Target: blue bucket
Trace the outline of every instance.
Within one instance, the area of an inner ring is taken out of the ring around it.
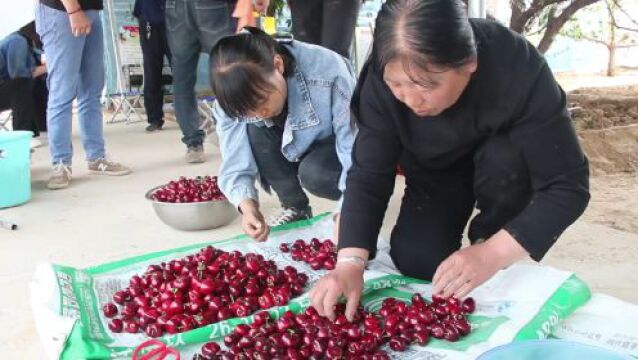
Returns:
[[[631,360],[631,357],[599,347],[586,344],[569,341],[559,340],[531,340],[529,341],[519,341],[497,347],[479,356],[477,360]]]
[[[0,134],[0,208],[10,207],[24,203],[30,200],[31,196],[30,155],[30,145],[32,134],[30,131],[2,131]]]

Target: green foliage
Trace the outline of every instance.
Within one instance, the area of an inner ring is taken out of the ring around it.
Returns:
[[[267,13],[269,16],[273,16],[277,17],[282,15],[284,7],[286,3],[285,0],[271,0],[270,3]]]

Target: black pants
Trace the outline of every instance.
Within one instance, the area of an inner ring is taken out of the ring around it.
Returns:
[[[472,243],[489,238],[498,231],[526,207],[532,195],[531,182],[526,165],[520,154],[506,136],[497,136],[488,140],[478,148],[473,157],[462,163],[455,169],[448,169],[439,171],[404,168],[406,175],[406,188],[401,207],[399,217],[391,235],[391,249],[390,254],[397,268],[405,275],[430,280],[434,274],[438,265],[461,246],[463,232],[475,206],[480,211],[469,224],[468,237]]]
[[[361,4],[361,0],[290,0],[290,5],[292,21],[292,31],[295,39],[314,44],[320,45],[336,52],[347,58],[350,58],[350,47],[353,37],[359,10]]]
[[[152,124],[163,124],[163,95],[162,71],[164,66],[164,57],[166,56],[170,63],[171,57],[171,53],[167,41],[165,24],[151,25],[144,21],[140,21],[140,40],[143,54],[144,74],[144,104],[147,115],[148,122]]]
[[[337,188],[342,169],[336,153],[334,136],[322,141],[316,142],[302,158],[299,162],[291,162],[283,156],[281,151],[282,139],[282,130],[275,126],[268,128],[248,125],[248,133],[252,150],[261,178],[262,184],[267,191],[272,186],[280,201],[283,208],[289,208],[304,209],[309,206],[309,200],[303,189],[307,189],[311,193],[316,196],[333,200],[338,200],[342,192]]]
[[[48,96],[48,92],[46,88],[46,81],[42,78],[33,79],[29,78],[17,78],[4,81],[0,85],[0,110],[6,110],[11,109],[13,118],[12,123],[14,130],[24,130],[33,132],[34,136],[38,136],[40,131],[46,131],[46,107]]]

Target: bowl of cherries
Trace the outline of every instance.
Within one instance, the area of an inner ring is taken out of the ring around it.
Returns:
[[[217,176],[200,176],[193,178],[181,177],[177,180],[171,181],[166,184],[152,188],[146,194],[146,198],[152,202],[153,208],[158,217],[166,224],[176,229],[189,231],[214,229],[225,225],[233,221],[238,215],[237,211],[221,192],[217,184]]]

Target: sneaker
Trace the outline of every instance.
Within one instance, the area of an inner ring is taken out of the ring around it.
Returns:
[[[44,146],[44,145],[40,139],[36,138],[32,138],[31,141],[30,147],[32,151],[37,148]]]
[[[72,172],[71,167],[62,163],[58,163],[53,166],[52,172],[48,183],[47,184],[47,188],[52,190],[61,189],[68,187],[72,177]]]
[[[89,173],[92,174],[102,175],[119,176],[126,175],[131,173],[131,169],[119,163],[110,160],[105,157],[93,161],[89,161],[88,164]]]
[[[301,220],[306,220],[312,218],[312,211],[310,207],[300,210],[293,208],[286,208],[282,209],[280,213],[268,220],[268,225],[272,227],[282,225]]]
[[[205,156],[204,149],[202,145],[197,145],[199,146],[189,146],[187,150],[187,152],[185,158],[187,162],[192,164],[197,163],[201,163],[205,162]]]
[[[163,124],[164,123],[151,123],[144,129],[148,132],[153,132],[157,131],[162,130]]]

